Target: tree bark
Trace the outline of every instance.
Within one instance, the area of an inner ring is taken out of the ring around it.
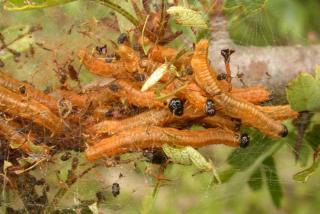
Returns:
[[[265,47],[243,46],[235,44],[230,38],[227,27],[227,22],[222,13],[218,13],[217,15],[212,17],[211,25],[212,31],[212,38],[209,53],[209,58],[213,67],[219,72],[225,72],[224,60],[220,53],[222,49],[230,48],[236,51],[231,57],[231,69],[233,78],[232,82],[236,85],[243,85],[237,77],[237,73],[243,73],[243,81],[247,86],[262,85],[269,89],[273,94],[272,103],[286,103],[285,88],[289,81],[296,76],[299,72],[304,71],[311,73],[314,73],[316,65],[320,65],[320,45],[300,46],[273,46]]]

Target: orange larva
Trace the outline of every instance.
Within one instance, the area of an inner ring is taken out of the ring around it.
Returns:
[[[121,120],[105,120],[92,126],[92,127],[88,129],[88,133],[93,134],[109,134],[109,135],[128,130],[138,126],[162,126],[169,123],[177,121],[184,121],[193,120],[199,118],[205,117],[205,114],[201,113],[195,113],[193,109],[187,106],[183,115],[178,117],[173,115],[167,108],[161,109],[160,110],[156,109],[152,109],[148,111],[144,112],[132,117]]]
[[[136,87],[132,84],[124,80],[117,80],[111,84],[110,83],[109,88],[114,91],[114,94],[120,98],[126,98],[128,102],[128,103],[141,107],[155,108],[156,107],[162,107],[164,106],[163,102],[156,100],[156,96],[153,91],[148,91],[142,92]]]
[[[29,98],[34,99],[44,105],[45,105],[53,111],[56,112],[58,111],[58,102],[52,97],[48,95],[28,84],[15,79],[14,79],[8,75],[3,72],[0,71],[0,86],[2,86],[16,93],[20,94]]]
[[[139,151],[146,149],[160,148],[163,144],[183,146],[190,146],[197,148],[213,144],[223,144],[234,147],[239,147],[241,137],[236,133],[224,130],[220,128],[212,128],[196,131],[184,130],[180,130],[172,128],[165,128],[153,126],[140,126],[132,129],[121,132],[113,136],[104,139],[86,149],[86,159],[93,161],[108,156],[113,156],[122,154],[128,152]]]
[[[23,96],[15,93],[1,86],[0,87],[0,110],[7,113],[11,115],[18,116],[32,121],[51,130],[54,133],[60,132],[63,128],[63,124],[60,118],[55,115],[50,109],[38,102],[32,99],[27,99]]]
[[[194,72],[194,76],[197,83],[201,88],[207,92],[218,105],[222,107],[222,111],[227,115],[236,118],[241,119],[241,122],[249,125],[256,128],[266,135],[272,137],[283,137],[287,135],[287,128],[279,122],[274,120],[256,108],[253,104],[235,99],[235,98],[224,92],[220,89],[217,83],[217,79],[213,77],[210,71],[207,59],[208,51],[208,40],[202,40],[197,43],[193,57],[191,63]]]
[[[89,54],[84,50],[79,50],[78,53],[78,57],[83,65],[92,73],[101,76],[106,76],[111,75],[116,77],[119,76],[124,76],[126,72],[123,62],[120,61],[107,63],[102,59],[95,58],[95,57]]]

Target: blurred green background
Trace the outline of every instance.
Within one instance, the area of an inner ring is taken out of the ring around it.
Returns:
[[[273,142],[263,138],[256,138],[257,143],[264,143],[268,145],[259,149],[252,148],[242,154],[234,154],[233,149],[220,146],[208,147],[201,150],[205,157],[212,159],[221,175],[226,177],[231,164],[236,171],[234,176],[225,184],[209,186],[212,177],[212,173],[204,173],[192,176],[196,171],[194,167],[174,165],[170,165],[164,174],[170,181],[160,188],[156,198],[152,198],[155,181],[145,169],[149,168],[156,173],[157,167],[140,161],[111,168],[100,167],[93,170],[73,186],[61,201],[60,208],[73,207],[87,200],[89,204],[95,204],[97,192],[102,192],[106,199],[99,203],[99,208],[102,213],[316,213],[320,208],[320,173],[316,172],[306,183],[295,182],[291,177],[297,172],[312,164],[312,150],[311,143],[318,145],[320,140],[320,135],[313,135],[310,142],[306,138],[301,151],[301,161],[294,161],[293,147],[296,131],[288,120],[291,135],[285,139],[278,142]],[[98,45],[109,43],[109,39],[116,39],[118,34],[107,26],[103,18],[115,15],[109,9],[92,1],[76,1],[68,4],[43,9],[17,12],[10,12],[0,9],[0,32],[11,26],[41,25],[44,30],[34,33],[34,44],[35,52],[34,57],[26,53],[17,60],[10,58],[3,60],[5,69],[18,79],[26,80],[43,89],[50,85],[54,87],[57,82],[54,71],[55,67],[54,60],[62,63],[69,59],[75,58],[75,51],[80,48],[92,48]],[[301,1],[297,0],[227,0],[224,7],[228,20],[230,33],[235,42],[244,45],[307,45],[318,44],[320,40],[320,2],[316,0]],[[49,163],[33,172],[34,176],[47,178],[52,192],[50,198],[59,186],[55,174],[55,170],[60,169],[63,178],[70,167],[70,162],[59,161],[60,154],[55,158],[53,163]],[[16,197],[14,191],[8,191],[6,195],[6,200],[1,206],[22,207],[21,201]],[[118,182],[121,187],[121,194],[115,198],[111,195],[111,186],[113,182]],[[81,74],[81,82],[87,82],[96,78],[82,69]],[[320,123],[320,117],[316,114],[312,120],[311,128],[316,124]],[[256,169],[264,170],[263,176],[251,176]],[[277,208],[270,195],[277,201],[277,197],[281,198],[281,206]],[[266,161],[272,154],[276,168],[271,167],[270,162]],[[121,30],[130,29],[126,22],[122,22]],[[128,1],[121,1],[121,5],[130,9]],[[190,1],[192,6],[201,9],[196,1]],[[83,160],[82,154],[73,153],[73,155]],[[35,43],[40,44],[51,51],[45,50]],[[319,133],[320,129],[316,128],[313,133]],[[124,174],[119,179],[119,173]],[[80,63],[76,59],[74,64]],[[73,213],[71,209],[67,212]]]

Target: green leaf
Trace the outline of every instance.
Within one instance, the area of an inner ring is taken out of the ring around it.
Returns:
[[[301,183],[307,182],[307,181],[311,175],[313,175],[318,167],[319,167],[320,160],[319,158],[315,161],[314,161],[312,165],[308,168],[295,174],[293,177],[294,180],[298,182],[303,182]]]
[[[266,180],[270,195],[274,204],[277,208],[280,208],[281,204],[281,200],[283,196],[282,188],[280,182],[277,172],[273,157],[271,156],[269,156],[269,157],[265,159],[263,163],[264,165],[264,169],[266,177]]]
[[[263,184],[262,170],[260,167],[254,171],[250,177],[248,181],[248,184],[250,188],[254,191],[260,190],[262,188]]]
[[[312,128],[311,130],[306,133],[305,138],[307,141],[311,146],[314,151],[317,148],[320,143],[319,137],[320,129],[320,124],[315,124]]]
[[[34,43],[34,41],[33,37],[28,36],[31,34],[26,35],[29,31],[30,31],[31,27],[27,25],[16,25],[4,29],[1,33],[1,34],[4,38],[8,48],[15,51],[20,53],[25,51],[29,49],[30,45]],[[5,60],[9,58],[13,57],[13,53],[4,48],[4,49],[0,50],[0,60]],[[25,34],[25,36],[21,36],[24,35]]]
[[[316,70],[315,78],[311,74],[304,72],[300,73],[295,79],[290,82],[286,89],[287,95],[288,100],[293,109],[300,112],[301,111],[320,111],[320,71],[319,66]]]
[[[69,3],[77,0],[36,0],[30,1],[30,3],[27,2],[29,1],[19,0],[6,0],[8,1],[4,1],[4,3],[3,7],[5,10],[12,11],[20,11],[36,9],[40,9],[58,5],[63,4]]]

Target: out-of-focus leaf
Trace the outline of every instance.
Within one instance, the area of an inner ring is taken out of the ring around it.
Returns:
[[[28,35],[23,37],[19,39],[16,38],[18,38],[25,33],[29,31],[31,27],[27,26],[18,25],[16,26],[12,26],[5,29],[4,29],[1,33],[5,40],[6,44],[10,44],[6,47],[19,53],[23,52],[29,49],[30,45],[34,43],[34,39]],[[13,53],[8,50],[4,48],[5,49],[0,50],[0,60],[5,60],[13,56]]]
[[[193,124],[190,128],[190,130],[196,131],[200,130],[204,130],[205,128],[201,125],[197,124]]]
[[[282,188],[280,182],[277,172],[273,157],[271,156],[269,156],[269,157],[265,159],[263,163],[265,168],[264,167],[265,171],[267,185],[273,202],[276,207],[280,208],[281,204],[281,200],[283,196]]]
[[[313,175],[319,166],[320,161],[319,157],[312,165],[312,166],[304,170],[297,173],[293,176],[293,179],[298,182],[307,182],[307,181],[311,175]]]
[[[238,148],[234,150],[228,158],[228,163],[236,169],[240,170],[241,171],[248,169],[256,160],[259,157],[264,153],[268,151],[276,141],[273,140],[264,136],[256,131],[252,131],[254,132],[251,132],[250,137],[251,138],[250,143],[248,147],[244,149],[242,148]]]
[[[233,168],[228,168],[230,169],[226,169],[222,171],[219,171],[219,175],[220,181],[221,183],[225,183],[229,181],[232,176],[236,174],[237,170]],[[213,183],[216,184],[220,183],[219,182],[215,177]]]
[[[287,90],[287,97],[290,104],[293,109],[297,111],[320,111],[320,92],[319,94],[320,88],[320,68],[319,66],[316,70],[315,78],[311,74],[304,72],[300,73],[295,79],[291,81],[287,87],[286,92]]]
[[[4,1],[3,7],[5,10],[12,11],[21,11],[35,9],[40,9],[58,5],[63,4],[69,3],[77,0],[34,0],[30,1],[18,0],[6,0],[8,1]]]
[[[103,5],[104,5],[109,8],[116,12],[117,12],[117,17],[120,29],[121,32],[125,32],[125,30],[133,29],[132,28],[133,26],[131,25],[137,26],[139,25],[139,21],[132,15],[133,13],[132,4],[131,6],[130,2],[123,1],[121,2],[121,6],[117,4],[119,1],[103,0],[97,0]],[[116,2],[118,2],[117,3],[113,3]]]
[[[306,133],[305,138],[309,144],[310,144],[314,151],[320,143],[319,137],[320,129],[320,124],[315,124],[312,128],[311,130]]]
[[[180,6],[171,6],[167,11],[168,14],[172,15],[176,22],[184,26],[200,28],[204,29],[208,29],[208,25],[206,21],[204,19],[199,12]]]
[[[260,190],[261,189],[263,185],[263,182],[262,171],[260,167],[258,169],[253,172],[248,181],[248,184],[250,188],[254,191]]]

